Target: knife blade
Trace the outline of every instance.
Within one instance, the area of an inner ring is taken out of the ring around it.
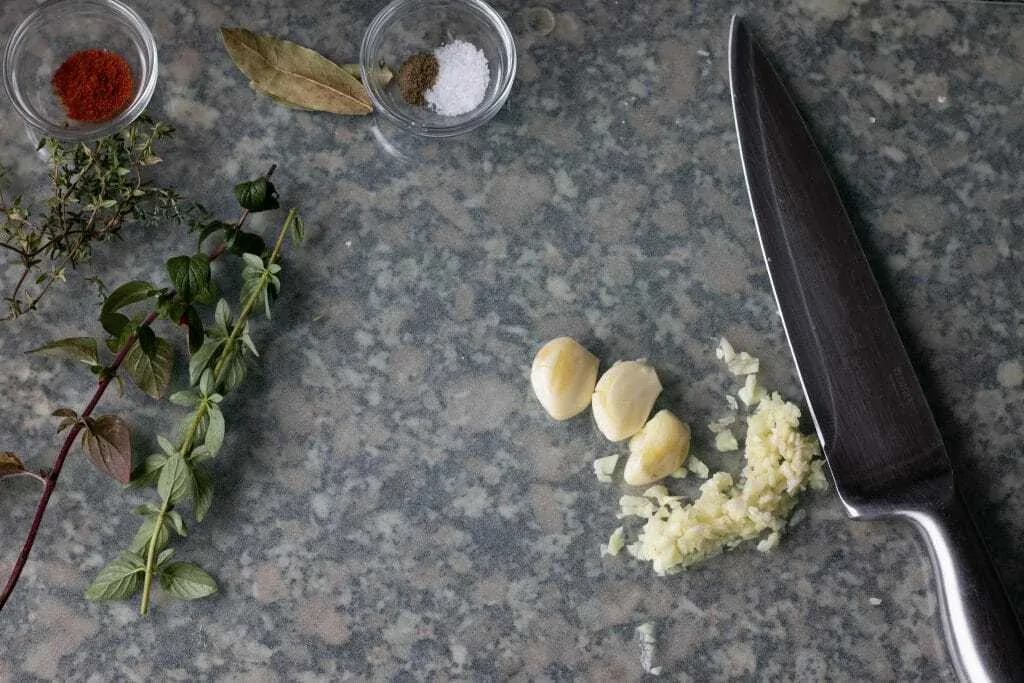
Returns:
[[[807,403],[839,496],[850,517],[863,519],[902,518],[910,521],[923,535],[935,573],[943,631],[958,676],[965,681],[1024,681],[1024,632],[954,482],[953,469],[929,405],[828,169],[799,111],[777,73],[741,18],[734,16],[730,32],[729,67],[732,102],[745,181],[766,266]]]

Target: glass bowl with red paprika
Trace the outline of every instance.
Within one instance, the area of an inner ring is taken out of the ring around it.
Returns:
[[[140,16],[131,8],[118,0],[49,0],[29,15],[13,32],[2,54],[2,69],[5,87],[14,107],[35,137],[44,136],[70,141],[92,140],[111,134],[127,125],[143,113],[153,94],[157,79],[157,47],[151,32]]]

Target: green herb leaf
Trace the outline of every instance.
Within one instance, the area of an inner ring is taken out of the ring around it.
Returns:
[[[146,281],[132,281],[120,286],[112,292],[105,300],[101,310],[102,315],[115,312],[131,304],[145,301],[158,295],[161,291]]]
[[[174,454],[167,462],[161,470],[157,485],[159,495],[173,505],[192,495],[195,489],[195,481],[190,466],[180,454]]]
[[[150,542],[153,536],[158,515],[158,511],[154,511],[147,515],[139,529],[128,546],[129,550],[138,553],[143,553],[147,551]],[[166,546],[170,542],[172,528],[169,520],[165,517],[156,536],[156,549],[160,550]]]
[[[225,434],[225,422],[223,414],[221,410],[216,404],[210,403],[207,409],[208,423],[205,436],[204,445],[209,450],[211,457],[216,455],[222,446]]]
[[[208,369],[216,356],[224,345],[224,341],[220,339],[209,339],[203,343],[198,351],[192,354],[189,363],[189,381],[192,386],[197,384],[204,371]]]
[[[225,299],[221,299],[217,304],[215,308],[214,319],[214,331],[222,337],[226,337],[230,335],[232,325],[230,305]]]
[[[267,35],[259,35],[240,28],[223,28],[221,32],[226,49],[238,68],[247,76],[259,91],[296,107],[326,111],[346,115],[363,115],[371,113],[373,109],[365,87],[346,70],[311,49]]]
[[[85,363],[91,365],[98,364],[98,345],[96,339],[89,337],[73,337],[54,341],[31,350],[30,353],[60,357]]]
[[[201,403],[201,398],[198,392],[191,389],[176,392],[170,395],[168,400],[175,405],[189,408],[193,408]]]
[[[175,552],[174,548],[167,548],[160,552],[157,558],[156,563],[157,568],[161,568],[165,566],[174,556]]]
[[[157,435],[157,442],[163,452],[168,458],[173,456],[177,453],[177,449],[171,441],[166,437],[162,435]]]
[[[187,460],[193,468],[198,464],[212,459],[214,456],[204,444],[200,444],[191,451],[187,457]]]
[[[225,392],[229,392],[238,388],[244,380],[247,370],[246,361],[242,349],[235,346],[227,356],[222,356],[223,360],[223,367],[220,380]]]
[[[256,357],[260,356],[251,337],[249,330],[249,324],[247,322],[240,337],[244,346],[252,356]]]
[[[13,285],[3,297],[7,320],[38,309],[40,301],[55,283],[65,281],[69,271],[88,261],[101,243],[113,241],[124,226],[134,223],[148,226],[165,225],[169,222],[188,222],[194,213],[200,213],[194,204],[183,200],[173,191],[149,183],[140,173],[143,167],[158,159],[152,145],[167,134],[167,126],[154,123],[142,116],[117,133],[84,143],[65,143],[47,138],[41,145],[47,151],[51,192],[43,201],[21,203],[21,199],[0,197],[0,215],[6,218],[0,233],[0,245],[19,255],[17,267],[22,271],[9,280]]]
[[[214,489],[212,474],[205,466],[200,466],[193,469],[196,487],[193,503],[193,511],[196,521],[199,522],[206,516],[212,506]]]
[[[253,233],[239,231],[228,241],[228,247],[231,252],[238,255],[249,253],[250,254],[262,255],[266,250],[266,243],[260,235]]]
[[[154,398],[160,398],[170,385],[174,356],[174,349],[172,345],[160,338],[155,338],[149,354],[139,345],[134,346],[126,356],[123,364],[133,382],[148,395]]]
[[[172,282],[178,294],[184,301],[189,302],[195,301],[206,304],[212,303],[216,295],[216,291],[211,280],[211,273],[209,260],[204,254],[189,256],[176,256],[167,261],[167,269]]]
[[[145,355],[152,356],[155,352],[156,342],[157,336],[149,326],[140,326],[135,331],[137,343]]]
[[[205,222],[199,221],[194,221],[190,227],[190,231],[198,234],[198,242],[201,244],[210,236],[218,232],[229,232],[235,229],[235,225],[228,223],[214,220]]]
[[[122,484],[126,484],[131,480],[132,460],[131,431],[129,425],[121,419],[112,415],[106,415],[96,418],[87,418],[86,427],[82,432],[82,446],[87,456],[99,470]]]
[[[181,514],[174,510],[172,510],[167,513],[167,518],[170,522],[171,526],[179,536],[187,536],[186,526],[182,517]]]
[[[269,306],[266,302],[266,297],[262,291],[267,286],[264,277],[267,272],[264,266],[262,259],[258,256],[250,254],[244,254],[243,259],[245,263],[242,274],[243,281],[240,296],[241,302],[247,302],[255,296],[261,296],[265,305]]]
[[[85,597],[91,601],[100,601],[123,600],[129,598],[140,588],[145,565],[143,558],[135,553],[123,552],[119,558],[113,561],[103,568],[85,592]]]
[[[148,456],[142,464],[133,474],[129,485],[134,488],[141,488],[155,485],[159,477],[160,470],[166,462],[167,456],[161,453]]]
[[[172,596],[180,599],[191,600],[202,598],[217,592],[217,585],[213,578],[197,565],[193,563],[181,562],[175,562],[162,569],[159,574],[161,586]]]
[[[209,398],[215,396],[215,385],[212,370],[208,369],[201,374],[198,384],[198,387],[200,395],[205,398]]]
[[[260,212],[279,208],[276,189],[267,177],[263,176],[254,180],[240,183],[234,187],[235,196],[242,207],[252,212]]]
[[[287,226],[294,241],[300,243],[304,240],[305,226],[303,220],[298,214],[293,211],[289,216],[289,222]]]
[[[113,346],[116,348],[120,346],[119,340],[124,336],[125,331],[131,322],[127,315],[117,312],[103,312],[100,316],[100,322],[104,330],[115,338]]]
[[[202,346],[205,336],[203,323],[198,312],[193,306],[189,305],[184,311],[185,324],[188,331],[188,346],[190,352],[194,352]],[[215,292],[215,287],[210,290]]]

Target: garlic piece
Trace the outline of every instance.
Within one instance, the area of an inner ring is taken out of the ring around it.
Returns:
[[[597,480],[603,483],[610,483],[613,481],[612,476],[620,456],[616,453],[605,457],[597,458],[593,463],[593,467]]]
[[[559,337],[549,341],[540,348],[532,364],[530,379],[534,393],[545,410],[554,420],[566,420],[582,412],[589,405],[596,384],[599,359],[571,337]]]
[[[651,418],[637,434],[630,439],[629,446],[630,453],[625,466],[623,476],[625,483],[634,486],[644,486],[662,479],[680,468],[689,452],[691,434],[689,427],[668,410],[661,410]]]
[[[647,420],[654,403],[663,388],[654,369],[643,360],[615,362],[602,376],[595,387],[592,402],[593,413],[598,428],[607,439],[614,442],[621,441],[639,432]]]

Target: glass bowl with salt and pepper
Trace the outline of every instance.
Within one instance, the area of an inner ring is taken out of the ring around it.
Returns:
[[[372,20],[362,40],[360,58],[362,80],[377,112],[400,128],[425,137],[450,137],[468,132],[488,121],[502,108],[510,93],[517,65],[516,49],[511,31],[497,12],[481,0],[393,0]]]
[[[5,87],[15,109],[26,124],[32,137],[47,136],[69,141],[86,141],[106,136],[126,126],[142,113],[151,99],[157,80],[157,47],[149,28],[134,10],[118,0],[51,0],[37,7],[12,33],[2,55],[2,68]]]

